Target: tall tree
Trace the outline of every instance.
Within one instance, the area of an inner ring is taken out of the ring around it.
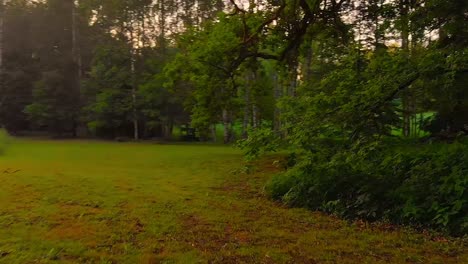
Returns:
[[[4,90],[4,76],[3,61],[4,45],[3,47],[4,37],[4,17],[5,13],[4,8],[5,10],[5,5],[4,0],[0,0],[0,91],[3,94]],[[3,105],[4,95],[0,96],[0,107]],[[4,125],[2,124],[0,124],[0,125]]]

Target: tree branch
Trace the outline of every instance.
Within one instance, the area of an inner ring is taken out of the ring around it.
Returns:
[[[394,99],[397,94],[406,89],[415,81],[420,77],[420,73],[418,72],[413,72],[408,79],[397,87],[394,91],[384,98],[383,99],[379,101],[370,108],[371,111],[374,111],[378,108],[383,104]]]
[[[198,59],[198,61],[205,64],[220,70],[224,72],[227,76],[230,76],[232,71],[229,69],[225,67],[223,67],[219,65],[213,64],[207,61],[200,59]]]
[[[250,42],[256,35],[261,33],[261,32],[264,28],[265,27],[270,24],[274,21],[278,19],[283,11],[286,7],[286,2],[283,0],[281,5],[276,11],[273,16],[268,19],[261,24],[256,30],[245,42],[246,43]]]
[[[235,1],[236,0],[229,0],[230,2],[234,7],[233,15],[234,14],[236,14],[240,12],[240,13],[244,13],[245,15],[246,11],[245,10],[239,7]]]

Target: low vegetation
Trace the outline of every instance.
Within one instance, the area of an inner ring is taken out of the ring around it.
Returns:
[[[281,170],[281,166],[273,165],[270,159],[256,165],[263,170],[246,174],[240,173],[238,164],[242,161],[242,153],[230,147],[194,145],[171,145],[128,143],[111,143],[76,141],[53,141],[16,140],[0,160],[2,187],[0,191],[0,263],[245,263],[354,263],[358,262],[383,263],[462,263],[468,259],[467,243],[462,240],[415,232],[386,224],[368,224],[364,222],[347,222],[331,216],[302,209],[288,209],[268,200],[260,191],[266,180],[276,171]]]
[[[387,221],[399,224],[407,224],[422,228],[430,228],[456,235],[464,235],[468,233],[468,196],[466,192],[468,188],[468,146],[466,142],[456,142],[449,145],[434,144],[433,146],[405,147],[401,148],[386,144],[375,144],[364,149],[351,149],[338,152],[313,152],[294,160],[295,164],[292,169],[273,177],[267,186],[268,193],[274,198],[293,206],[302,206],[335,214],[345,218]]]

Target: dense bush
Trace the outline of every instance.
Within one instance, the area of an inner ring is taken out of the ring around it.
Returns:
[[[452,144],[439,144],[421,147],[397,147],[386,144],[376,143],[340,151],[334,154],[319,152],[312,152],[303,156],[293,168],[272,178],[266,188],[271,197],[281,200],[291,206],[304,206],[312,209],[334,213],[346,218],[358,218],[370,220],[388,220],[394,223],[432,228],[459,235],[468,234],[468,143],[457,142]]]

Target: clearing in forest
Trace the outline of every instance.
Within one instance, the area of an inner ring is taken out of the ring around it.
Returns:
[[[200,145],[170,145],[73,141],[49,141],[15,140],[5,155],[0,157],[0,263],[302,263],[462,263],[468,260],[467,246],[462,240],[446,239],[400,230],[384,225],[370,225],[358,222],[348,223],[332,217],[302,209],[289,209],[268,200],[262,193],[262,186],[271,173],[271,169],[251,174],[234,173],[242,164],[241,154],[232,147]]]

